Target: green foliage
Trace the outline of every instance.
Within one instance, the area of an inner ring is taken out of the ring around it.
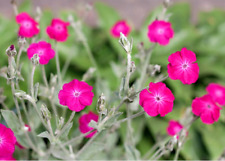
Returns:
[[[171,14],[170,20],[175,31],[175,35],[168,46],[157,46],[153,53],[151,63],[162,65],[162,72],[166,73],[168,61],[168,56],[172,53],[179,50],[184,47],[194,51],[197,56],[197,61],[200,67],[200,77],[196,84],[190,85],[184,85],[179,81],[167,80],[166,83],[173,92],[176,98],[174,106],[173,112],[163,118],[157,118],[142,117],[133,120],[132,124],[135,143],[137,144],[136,149],[128,145],[122,146],[120,143],[126,140],[126,123],[122,123],[120,129],[117,133],[107,135],[108,139],[104,139],[108,149],[104,151],[105,145],[97,139],[104,138],[106,134],[103,130],[96,140],[84,153],[80,154],[79,159],[117,159],[123,157],[125,150],[129,155],[128,159],[137,159],[145,154],[154,144],[158,140],[167,135],[166,128],[170,119],[178,120],[183,114],[186,109],[191,106],[192,99],[197,96],[201,96],[206,93],[204,88],[211,82],[217,82],[225,85],[224,79],[225,75],[225,24],[224,20],[225,12],[220,10],[213,10],[209,12],[201,12],[196,25],[192,24],[190,20],[191,14],[190,5],[186,3],[177,3],[170,7],[167,13]],[[106,83],[95,86],[104,86],[104,94],[116,96],[107,100],[116,100],[118,97],[119,86],[121,82],[120,76],[124,75],[123,70],[125,67],[125,63],[121,63],[125,58],[125,52],[119,44],[118,39],[114,38],[110,35],[110,29],[115,22],[122,19],[116,10],[109,6],[98,1],[95,6],[100,22],[99,26],[92,28],[83,23],[82,29],[85,35],[99,66],[101,75]],[[184,160],[217,159],[221,154],[224,149],[225,139],[225,114],[223,108],[220,120],[212,125],[205,125],[199,120],[191,127],[188,135],[188,139],[181,151],[181,156]],[[81,79],[86,70],[92,66],[85,49],[81,42],[77,38],[76,33],[69,27],[70,38],[67,41],[58,45],[61,68],[69,60],[70,64],[64,79],[67,82],[73,79]],[[0,46],[0,52],[1,56],[0,63],[1,67],[7,66],[7,58],[5,51],[9,45],[14,44],[17,46],[17,31],[18,27],[14,19],[7,19],[0,15],[0,33],[1,37]],[[143,42],[146,49],[152,45],[149,41],[147,35],[148,26],[157,16],[162,10],[161,6],[150,12],[139,31],[133,28],[129,40],[132,36],[134,40],[134,47],[132,55],[138,53],[137,44]],[[23,136],[20,136],[20,125],[17,116],[12,111],[1,110],[2,115],[7,125],[17,134],[21,144],[26,147],[29,147]],[[55,48],[54,42],[48,38],[45,32],[46,27],[49,25],[53,16],[52,11],[43,11],[40,23],[40,33],[37,39],[44,39],[52,43]],[[6,104],[13,110],[15,109],[12,98],[10,87],[6,84],[6,80],[0,77],[0,87],[4,87],[4,93],[7,97]],[[40,122],[34,109],[29,109],[30,120],[34,128],[41,132],[39,128]],[[63,139],[71,136],[72,131],[77,128],[77,121],[70,124],[61,138]],[[19,7],[19,12],[25,11],[31,13],[31,1],[27,0]],[[22,73],[29,73],[30,67],[25,53],[23,53],[21,59],[24,63]],[[46,71],[48,76],[52,73],[56,73],[55,66],[53,59],[46,67]],[[64,159],[71,159],[61,151],[56,148],[53,152],[54,157]],[[69,14],[78,17],[71,11],[64,11],[58,16],[66,20]],[[42,82],[41,70],[37,69],[35,76],[35,82]],[[119,118],[122,118],[121,112],[106,123],[110,126]],[[95,110],[98,95],[96,95],[93,102],[93,105],[85,110]],[[38,135],[42,137],[50,139],[49,133],[45,132]],[[21,90],[27,89],[27,82],[21,82]],[[94,86],[93,78],[87,82]],[[44,143],[40,141],[39,147],[43,147]],[[109,107],[113,106],[111,102],[107,102]],[[138,64],[139,62],[133,56],[135,63]],[[24,74],[25,80],[30,74]],[[76,114],[77,119],[81,114]],[[172,159],[171,155],[166,158]],[[98,89],[94,89],[97,94]],[[111,92],[115,90],[115,94]]]

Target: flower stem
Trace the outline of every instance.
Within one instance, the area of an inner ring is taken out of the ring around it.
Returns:
[[[71,114],[69,119],[62,129],[58,134],[56,137],[57,138],[58,138],[62,135],[60,134],[63,134],[67,128],[74,117],[76,112],[74,110]]]
[[[32,98],[34,98],[34,83],[33,85],[34,79],[34,75],[36,67],[34,64],[32,67],[31,76],[31,80],[30,78],[31,83],[30,86],[30,90]]]
[[[56,52],[55,50],[56,54],[56,63],[57,73],[59,80],[60,87],[62,84],[62,80],[60,68],[59,56],[57,46],[57,41],[55,44],[55,48]]]
[[[42,75],[44,83],[47,88],[49,88],[48,82],[46,77],[45,66],[43,65],[41,65],[42,71]]]
[[[17,64],[16,62],[17,66],[17,71],[19,68],[20,59],[24,46],[22,45],[19,50],[17,57]]]
[[[127,72],[125,84],[125,91],[128,95],[129,86],[129,83],[131,72],[130,73],[131,67],[131,53],[127,53]]]

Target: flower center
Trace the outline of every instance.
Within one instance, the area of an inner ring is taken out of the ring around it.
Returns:
[[[160,28],[157,30],[158,34],[160,34],[160,35],[164,33],[164,30]]]
[[[23,24],[24,27],[27,28],[31,28],[31,23],[29,21],[25,21]]]
[[[80,96],[80,92],[79,91],[75,91],[74,94],[75,97],[79,97]]]
[[[161,101],[161,97],[160,96],[156,96],[155,99],[158,103],[159,102]]]
[[[210,104],[209,104],[207,104],[207,108],[209,108],[210,110],[211,106]]]
[[[190,66],[186,63],[185,63],[183,64],[182,65],[182,69],[184,70],[188,68]]]
[[[60,31],[64,28],[60,25],[56,25],[55,28],[57,31]]]

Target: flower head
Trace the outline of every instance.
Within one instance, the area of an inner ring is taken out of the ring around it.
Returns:
[[[11,155],[9,156],[0,157],[0,161],[15,161],[16,159],[12,157],[14,156]]]
[[[96,122],[98,121],[98,115],[90,111],[89,112],[88,114],[83,114],[79,119],[79,128],[81,132],[82,133],[86,133],[94,129],[93,127],[89,127],[89,124],[91,121],[92,120]],[[86,136],[86,138],[90,138],[98,131],[95,131],[91,133]]]
[[[55,54],[55,51],[51,48],[51,44],[44,41],[41,41],[37,43],[32,43],[27,50],[27,55],[30,60],[31,60],[32,57],[36,54],[38,55],[40,59],[39,58],[39,63],[42,65],[48,64],[49,60],[54,58]]]
[[[174,96],[169,88],[167,88],[165,84],[161,82],[156,83],[152,83],[152,81],[149,85],[149,89],[145,89],[141,91],[140,95],[139,104],[143,107],[145,112],[149,115],[152,116],[157,116],[159,113],[162,117],[164,116],[170,112],[172,111],[173,107]]]
[[[151,42],[155,43],[159,43],[159,44],[164,46],[168,44],[170,39],[173,38],[174,34],[174,32],[171,26],[171,24],[172,23],[161,20],[155,20],[155,21],[151,23],[148,27],[148,37]]]
[[[69,36],[67,27],[71,24],[69,22],[65,22],[60,19],[56,18],[52,20],[51,25],[47,27],[46,31],[48,35],[50,38],[55,40],[59,42],[63,42],[66,41],[68,36]]]
[[[199,76],[199,67],[197,63],[193,63],[196,61],[196,57],[195,53],[191,51],[186,49],[187,48],[182,48],[182,50],[180,51],[178,51],[170,55],[168,59],[169,63],[167,67],[169,76],[171,79],[175,80],[179,79],[183,84],[191,84],[196,82]]]
[[[168,135],[173,136],[179,133],[183,127],[179,122],[174,120],[170,120],[169,123],[168,128],[167,126],[167,131]]]
[[[0,154],[0,158],[11,156],[15,150],[16,138],[12,130],[11,129],[6,127],[5,125],[1,124],[0,125],[0,152],[1,152]]]
[[[39,33],[38,23],[31,17],[30,16],[28,13],[24,12],[21,13],[16,16],[16,22],[20,25],[18,35],[19,33],[19,36],[27,37],[28,38],[32,37],[37,34]]]
[[[59,91],[58,97],[61,105],[68,106],[68,107],[70,110],[78,112],[82,110],[87,106],[89,106],[91,105],[93,100],[94,94],[92,91],[93,87],[87,84],[86,82],[77,80],[78,79],[74,79],[74,80],[70,82],[63,85],[63,89]]]
[[[131,29],[130,30],[130,26],[125,22],[127,21],[122,20],[117,22],[112,26],[112,27],[110,31],[112,36],[116,38],[119,38],[120,36],[120,32],[121,32],[126,36],[129,34]]]
[[[195,98],[192,103],[192,111],[195,115],[200,117],[203,123],[207,124],[211,124],[218,120],[220,116],[220,112],[221,108],[215,104],[215,103],[210,95],[203,95],[205,96]]]
[[[210,83],[207,87],[206,89],[209,94],[215,102],[219,103],[219,104],[224,106],[225,104],[225,87],[219,84],[214,83]]]

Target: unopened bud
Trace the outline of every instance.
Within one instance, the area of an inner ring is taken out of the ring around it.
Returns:
[[[148,72],[150,76],[155,76],[156,72],[160,72],[161,68],[161,66],[156,64],[157,65],[149,65],[147,70],[147,74]]]
[[[97,104],[97,109],[98,113],[100,113],[106,115],[107,113],[107,108],[106,110],[105,105],[106,103],[104,94],[102,92],[101,96],[99,96]]]
[[[120,33],[120,37],[119,42],[126,52],[129,54],[131,53],[133,44],[133,40],[131,38],[131,42],[129,41],[125,35],[121,32]]]
[[[42,104],[42,105],[40,109],[43,116],[46,120],[47,121],[51,119],[51,114],[49,110],[48,109],[45,104]]]
[[[39,65],[39,60],[40,58],[38,54],[34,54],[32,58],[31,59],[32,64],[35,66]]]
[[[8,47],[6,51],[6,53],[9,57],[10,56],[14,57],[17,53],[14,45],[12,45]]]
[[[21,47],[26,45],[26,41],[25,37],[21,36],[19,36],[18,39],[18,46]]]

